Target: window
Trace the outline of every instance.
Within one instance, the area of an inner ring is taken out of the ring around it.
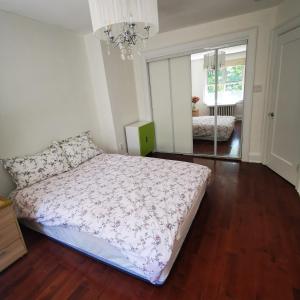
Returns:
[[[236,65],[228,66],[222,69],[218,70],[218,104],[228,105],[233,104],[243,100],[244,88],[244,79],[245,65]],[[215,93],[215,70],[207,70],[207,81],[205,97],[204,102],[208,105],[214,105]]]

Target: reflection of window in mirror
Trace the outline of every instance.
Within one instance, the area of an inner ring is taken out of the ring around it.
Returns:
[[[229,61],[224,68],[218,70],[218,105],[233,105],[243,100],[244,90],[244,81],[245,67],[245,63],[241,64],[241,62],[237,63],[232,62],[232,65]],[[204,99],[204,103],[210,106],[214,105],[215,99],[215,71],[208,69],[206,72],[206,85]]]

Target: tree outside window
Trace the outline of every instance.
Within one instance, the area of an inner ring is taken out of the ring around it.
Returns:
[[[244,79],[245,65],[234,65],[232,66],[228,66],[224,68],[218,70],[218,103],[220,104],[227,105],[234,104],[242,100],[243,100],[244,88]],[[210,105],[214,104],[215,92],[215,70],[207,70],[207,85],[205,98],[205,102]]]

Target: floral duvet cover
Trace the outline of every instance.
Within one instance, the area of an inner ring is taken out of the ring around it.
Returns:
[[[211,172],[207,167],[190,163],[176,161],[111,154],[101,154],[71,170],[12,193],[18,217],[30,219],[47,226],[55,226],[62,225],[76,227],[80,231],[89,233],[106,241],[115,247],[153,283],[157,280],[170,258],[176,237],[181,225],[197,198],[200,190],[208,182]]]
[[[193,137],[195,138],[209,140],[214,140],[215,116],[201,116],[199,117],[193,117]],[[235,117],[231,116],[217,116],[217,141],[226,141],[230,138],[232,133],[234,129]]]

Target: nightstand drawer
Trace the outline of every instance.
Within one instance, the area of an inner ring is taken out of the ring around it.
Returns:
[[[18,239],[7,247],[3,249],[0,250],[0,271],[1,271],[16,260],[27,252],[23,242],[21,239]]]
[[[11,220],[11,221],[4,226],[5,227],[0,227],[0,249],[2,249],[6,247],[19,238],[20,238],[20,234],[16,223],[14,220]]]
[[[0,228],[7,226],[10,223],[15,220],[15,216],[12,208],[11,206],[0,210]]]

